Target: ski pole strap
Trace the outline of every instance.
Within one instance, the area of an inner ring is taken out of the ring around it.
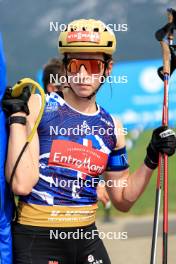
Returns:
[[[173,23],[167,23],[165,26],[160,29],[156,31],[155,36],[158,41],[163,41],[167,36],[171,31],[172,33],[172,31],[175,27]]]
[[[42,88],[38,83],[33,80],[29,78],[23,78],[13,86],[12,91],[12,96],[16,97],[20,95],[25,87],[28,85],[31,85],[31,92],[33,93],[37,92],[36,91],[37,88],[41,96],[42,102],[41,109],[40,109],[38,117],[34,126],[30,134],[27,139],[27,142],[31,142],[34,135],[36,131],[42,117],[44,111],[45,103],[45,94],[43,89]]]
[[[155,36],[158,41],[163,41],[165,38],[165,40],[171,38],[169,37],[173,36],[173,33],[176,28],[176,11],[174,9],[170,8],[168,8],[167,11],[168,18],[168,22],[165,26],[160,29],[156,31]]]
[[[171,75],[174,70],[176,66],[175,67],[176,58],[174,50],[175,52],[175,47],[173,44],[174,34],[174,30],[176,30],[176,12],[174,9],[170,8],[168,10],[167,8],[168,22],[164,27],[163,27],[157,31],[156,31],[155,35],[156,39],[160,42],[162,48],[163,66],[158,69],[158,74],[160,78],[164,81],[164,75]]]
[[[36,89],[38,89],[41,95],[42,101],[42,105],[38,115],[38,117],[34,126],[31,132],[27,138],[27,140],[22,149],[16,161],[11,174],[10,182],[10,186],[12,186],[12,182],[18,165],[20,161],[22,156],[28,145],[32,140],[37,129],[43,114],[45,105],[45,94],[42,88],[38,83],[33,80],[29,78],[26,78],[22,79],[13,86],[12,95],[12,96],[17,97],[21,94],[23,90],[27,85],[31,85],[32,87],[32,93],[35,93]]]

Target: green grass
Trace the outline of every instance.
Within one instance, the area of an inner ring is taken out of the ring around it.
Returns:
[[[121,215],[125,216],[134,215],[138,215],[151,214],[154,212],[155,196],[156,185],[157,169],[156,169],[152,176],[151,180],[145,191],[139,199],[127,214],[118,212],[116,209],[112,208],[112,215]],[[129,156],[130,172],[134,172],[143,162],[145,156],[146,150],[146,146],[147,146],[151,136],[152,131],[147,131],[142,133],[136,142],[133,148],[128,152]],[[173,155],[175,156],[169,158],[169,211],[172,212],[176,212],[176,155]],[[101,204],[99,204],[98,215],[102,215],[103,213],[103,208]]]

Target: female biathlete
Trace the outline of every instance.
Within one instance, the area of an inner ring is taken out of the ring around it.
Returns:
[[[22,157],[12,182],[12,191],[19,196],[18,215],[13,227],[13,240],[14,264],[28,264],[26,263],[46,264],[50,263],[63,264],[110,263],[110,259],[102,242],[97,233],[95,223],[95,215],[97,207],[97,201],[96,188],[100,175],[104,174],[106,181],[111,183],[107,188],[111,201],[118,210],[125,212],[129,210],[145,189],[158,163],[159,152],[166,153],[170,156],[174,154],[176,146],[176,140],[174,132],[166,127],[160,127],[154,130],[151,140],[147,148],[147,153],[143,164],[131,176],[129,173],[124,134],[116,131],[123,131],[122,124],[96,103],[96,94],[101,85],[101,79],[108,76],[112,69],[112,55],[116,48],[116,37],[101,21],[81,19],[70,23],[65,31],[60,33],[59,40],[59,51],[64,57],[65,72],[67,79],[68,87],[60,94],[53,92],[46,96],[46,104],[43,116],[34,138]],[[27,137],[35,123],[40,109],[40,95],[31,95],[27,87],[19,98],[5,97],[3,102],[4,110],[8,113],[10,130],[6,171],[7,180],[9,181],[13,168],[21,150],[26,141]]]

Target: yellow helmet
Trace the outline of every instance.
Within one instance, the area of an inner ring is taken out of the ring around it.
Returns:
[[[101,21],[100,20],[88,19],[81,19],[79,20],[75,20],[68,24],[66,29],[60,33],[59,38],[59,51],[61,54],[68,53],[93,52],[93,53],[97,52],[101,52],[107,54],[112,55],[116,49],[116,38],[114,32]]]

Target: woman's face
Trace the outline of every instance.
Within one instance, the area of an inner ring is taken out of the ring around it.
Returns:
[[[104,58],[103,54],[99,53],[91,54],[93,53],[73,53],[75,54],[70,53],[69,55],[68,53],[68,61],[67,65],[69,65],[67,68],[68,83],[70,84],[75,93],[76,94],[80,97],[87,97],[91,95],[100,85],[101,81],[105,81],[105,78],[102,77],[105,69]],[[110,62],[108,68],[105,73],[107,75],[111,72],[112,66],[112,62]],[[92,64],[89,60],[93,60]]]

